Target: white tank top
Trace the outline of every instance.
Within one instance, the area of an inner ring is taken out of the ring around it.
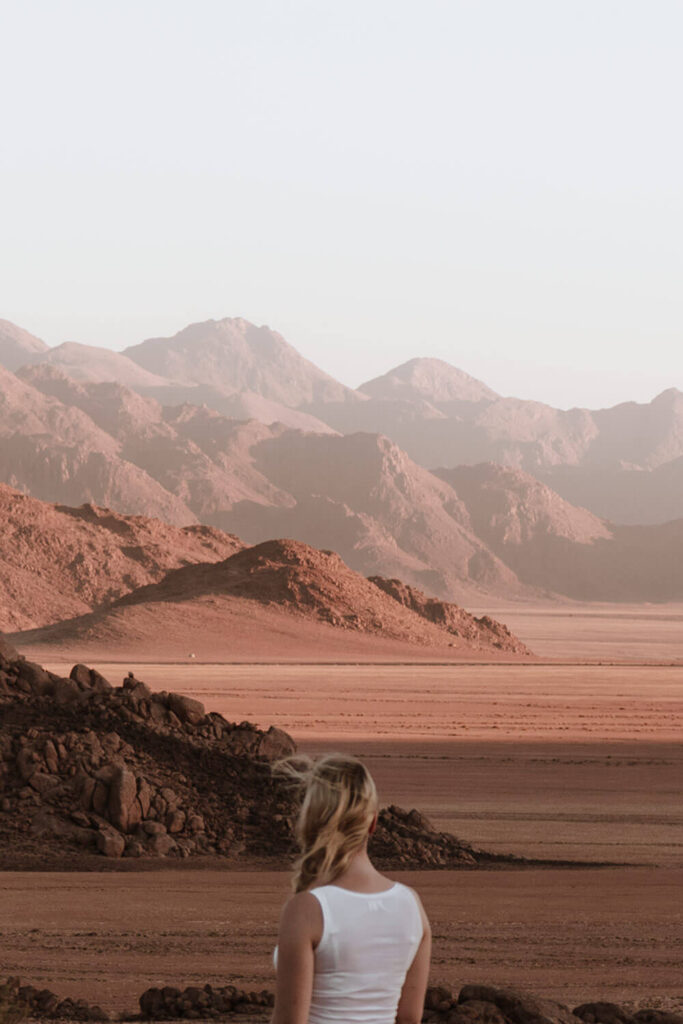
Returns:
[[[390,888],[378,893],[359,893],[333,885],[324,885],[310,890],[320,904],[323,916],[323,933],[315,952],[314,978],[308,1024],[394,1024],[403,982],[422,939],[423,925],[417,901],[411,889],[399,882]]]

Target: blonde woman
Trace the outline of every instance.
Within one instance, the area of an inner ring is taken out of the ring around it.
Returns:
[[[376,828],[378,806],[375,785],[366,767],[355,758],[333,753],[315,761],[299,758],[281,762],[278,768],[300,785],[304,795],[295,832],[300,848],[293,884],[295,894],[283,908],[275,957],[277,975],[273,1024],[420,1024],[431,955],[431,927],[415,891],[382,875],[373,865],[367,853],[368,838]]]

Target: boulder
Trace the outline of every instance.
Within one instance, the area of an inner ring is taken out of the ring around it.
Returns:
[[[458,1004],[451,1010],[446,1019],[446,1024],[507,1024],[506,1019],[502,1012],[498,1007],[491,1003],[478,1000],[472,1000],[467,1002]]]
[[[161,857],[166,856],[176,848],[176,842],[172,837],[165,833],[160,833],[150,837],[148,848],[152,855]]]
[[[293,740],[285,731],[272,725],[261,737],[257,749],[257,754],[270,760],[274,760],[290,756],[296,751],[296,745]]]
[[[141,815],[144,820],[148,815],[152,798],[152,791],[150,786],[146,780],[142,778],[138,778],[138,790],[137,797],[140,807]]]
[[[51,692],[53,685],[52,680],[48,672],[39,665],[29,661],[21,660],[19,663],[19,678],[28,684],[32,692],[36,694],[46,694]]]
[[[142,823],[142,827],[145,833],[150,836],[154,836],[167,833],[166,826],[162,823],[157,821],[149,820]]]
[[[29,785],[44,798],[54,791],[59,784],[60,780],[49,774],[39,772],[35,772],[30,776]]]
[[[0,662],[11,663],[18,661],[20,658],[19,652],[4,638],[3,634],[0,633]]]
[[[126,765],[117,767],[113,775],[109,790],[107,809],[109,819],[116,828],[124,832],[128,832],[141,821],[141,816],[140,806],[137,801],[137,780],[133,772]]]
[[[77,700],[81,694],[81,690],[77,683],[71,679],[59,679],[53,685],[53,697],[56,704],[63,705],[69,704]]]
[[[683,1024],[683,1015],[663,1010],[651,1008],[645,1008],[638,1011],[634,1014],[634,1020],[640,1024]]]
[[[633,1024],[633,1015],[617,1004],[609,1002],[594,1002],[582,1004],[574,1009],[573,1013],[587,1024]]]
[[[458,999],[459,1005],[474,1001],[492,1004],[500,1010],[509,1024],[576,1024],[577,1019],[565,1005],[549,999],[541,998],[519,989],[508,988],[500,989],[483,985],[466,985],[461,989]]]
[[[170,710],[176,715],[180,722],[186,722],[196,725],[205,717],[205,709],[203,704],[196,700],[177,693],[170,693],[168,697],[168,705]]]
[[[166,824],[168,832],[173,834],[181,832],[185,826],[186,816],[185,812],[177,808],[168,813]]]
[[[111,858],[120,858],[123,854],[125,847],[125,839],[120,833],[113,830],[102,830],[97,833],[97,849],[105,856]]]
[[[91,672],[90,668],[82,664],[77,664],[72,667],[69,676],[69,678],[77,683],[80,689],[84,689],[89,688],[91,684]]]

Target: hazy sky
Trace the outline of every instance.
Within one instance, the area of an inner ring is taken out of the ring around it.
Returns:
[[[0,0],[0,313],[54,344],[68,339],[116,348],[211,317],[240,316],[279,329],[302,353],[352,386],[416,355],[434,355],[454,363],[501,391],[561,404],[605,405],[629,398],[646,400],[670,385],[683,389],[682,189],[683,4],[676,0],[342,0]]]

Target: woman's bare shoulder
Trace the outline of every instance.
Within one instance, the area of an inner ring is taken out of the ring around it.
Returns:
[[[418,908],[420,912],[425,930],[430,930],[430,924],[420,896],[416,889],[409,886],[405,885],[405,889],[412,893],[417,903]]]
[[[315,944],[319,941],[322,932],[323,920],[322,912],[319,902],[312,893],[305,891],[291,896],[285,904],[283,908],[280,920],[280,936],[299,936],[309,938]]]
[[[285,904],[282,911],[281,920],[292,924],[300,922],[313,921],[317,923],[321,915],[321,910],[319,902],[315,896],[309,891],[302,891],[291,896]]]

